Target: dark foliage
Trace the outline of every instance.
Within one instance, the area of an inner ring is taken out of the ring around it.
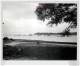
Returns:
[[[9,40],[9,38],[8,37],[4,37],[3,40]]]
[[[65,30],[64,32],[63,30],[62,36],[68,36],[72,34],[70,32]]]
[[[12,40],[13,42],[14,39],[6,37],[5,38],[4,36],[3,41],[8,41]]]
[[[40,3],[38,7],[37,7],[35,12],[38,17],[38,19],[45,21],[45,19],[49,19],[51,20],[47,23],[53,25],[54,24],[59,25],[57,24],[62,23],[62,20],[67,23],[70,23],[70,25],[68,29],[71,28],[76,28],[77,24],[77,4],[73,3],[68,3],[70,4],[66,3]]]

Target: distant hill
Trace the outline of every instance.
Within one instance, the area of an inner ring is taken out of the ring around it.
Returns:
[[[38,33],[33,34],[35,35],[62,35],[64,33],[43,33],[38,32]],[[71,32],[70,35],[77,35],[77,32]]]

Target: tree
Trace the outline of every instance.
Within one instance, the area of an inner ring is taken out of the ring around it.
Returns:
[[[77,25],[77,4],[74,3],[40,3],[39,6],[36,8],[35,12],[39,20],[42,20],[44,23],[45,19],[49,20],[48,25],[53,25],[55,24],[57,25],[63,22],[63,21],[67,23],[71,24],[65,29],[65,31],[69,31],[70,28],[76,28]],[[62,20],[64,20],[62,21]]]

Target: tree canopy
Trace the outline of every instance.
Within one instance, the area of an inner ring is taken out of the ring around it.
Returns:
[[[69,30],[69,28],[76,28],[77,24],[77,4],[73,3],[40,3],[39,6],[38,5],[35,11],[36,14],[39,20],[42,20],[44,23],[45,19],[49,20],[48,25],[51,24],[51,25],[56,24],[57,26],[60,22],[61,24],[63,19],[63,22],[69,23],[70,25],[66,30],[70,31]]]

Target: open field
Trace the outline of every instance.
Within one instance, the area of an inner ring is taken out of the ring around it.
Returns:
[[[17,39],[19,40],[15,40],[11,42],[11,41],[7,43],[4,44],[3,49],[3,59],[6,60],[76,60],[77,58],[77,43],[65,42],[51,42],[47,41],[33,40],[21,40]]]

